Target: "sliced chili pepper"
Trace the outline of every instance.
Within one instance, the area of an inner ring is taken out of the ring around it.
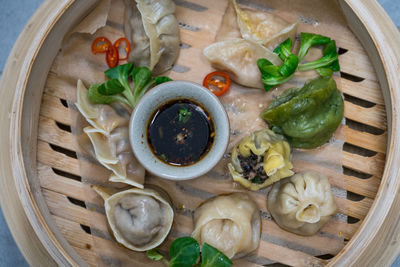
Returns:
[[[105,53],[109,50],[112,45],[111,41],[110,41],[105,37],[98,37],[93,41],[91,49],[93,54],[101,53]]]
[[[119,60],[127,60],[129,56],[130,50],[130,43],[128,39],[124,37],[122,37],[115,41],[114,45],[118,52],[119,56]],[[125,52],[125,57],[122,57],[120,51],[120,49],[121,43],[125,43],[125,46],[123,48]]]
[[[217,96],[221,96],[229,90],[231,84],[231,80],[229,75],[227,73],[219,71],[215,71],[208,74],[206,76],[203,81],[203,86],[207,88],[211,91]]]
[[[113,45],[109,47],[109,49],[106,54],[106,61],[110,69],[111,68],[116,67],[118,65],[119,59],[118,51]]]

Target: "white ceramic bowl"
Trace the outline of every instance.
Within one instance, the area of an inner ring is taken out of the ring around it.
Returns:
[[[139,162],[150,172],[157,176],[172,180],[185,180],[198,177],[210,171],[220,160],[224,154],[228,144],[229,138],[229,121],[226,113],[218,98],[209,90],[198,84],[186,81],[172,81],[156,86],[144,95],[137,105],[130,119],[129,132],[130,142],[135,155]],[[164,104],[172,100],[185,99],[191,100],[203,106],[212,118],[215,130],[215,137],[210,149],[206,155],[200,160],[192,165],[184,166],[173,166],[166,163],[157,158],[152,152],[147,140],[147,129],[149,121],[156,110]]]

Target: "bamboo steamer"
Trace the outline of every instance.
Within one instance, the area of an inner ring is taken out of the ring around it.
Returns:
[[[45,266],[96,265],[96,256],[91,249],[93,242],[90,232],[84,230],[89,210],[79,206],[79,202],[86,201],[95,195],[88,186],[79,181],[79,163],[65,151],[73,151],[72,136],[68,129],[70,122],[66,115],[65,96],[61,86],[50,86],[58,81],[56,75],[50,71],[65,34],[94,8],[98,0],[64,0],[56,1],[46,0],[24,29],[8,59],[1,82],[0,97],[3,101],[0,107],[0,118],[2,125],[0,132],[0,144],[3,154],[0,160],[1,180],[1,205],[12,234],[30,265]],[[299,266],[316,265],[347,266],[378,266],[391,265],[400,250],[400,203],[398,173],[398,166],[400,162],[400,121],[397,109],[400,95],[400,80],[398,76],[400,61],[400,36],[398,30],[376,0],[339,0],[340,7],[347,20],[349,27],[338,44],[345,52],[341,57],[341,64],[346,75],[342,75],[342,90],[348,98],[345,102],[345,117],[361,127],[345,126],[347,147],[343,151],[343,166],[369,175],[363,179],[349,173],[344,175],[346,183],[345,189],[357,198],[348,201],[346,214],[356,219],[356,223],[344,223],[343,232],[347,245],[328,260],[315,257],[273,244],[266,244],[266,248],[273,251],[275,261],[288,265]],[[212,9],[212,1],[202,0],[195,3]],[[177,1],[179,8],[186,8],[189,2]],[[194,38],[189,32],[182,35],[183,40]],[[251,264],[244,261],[239,264],[245,266]],[[361,61],[351,60],[357,56]]]

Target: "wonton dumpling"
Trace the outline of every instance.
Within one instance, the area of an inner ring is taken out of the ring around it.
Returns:
[[[209,199],[197,208],[194,213],[194,230],[192,235],[201,245],[207,243],[216,248],[222,252],[231,259],[241,257],[255,250],[258,246],[260,240],[261,228],[261,223],[259,211],[254,201],[246,193],[234,193],[229,195],[222,195]]]
[[[105,202],[105,209],[108,223],[116,241],[128,248],[135,251],[144,251],[149,250],[158,246],[162,243],[168,234],[172,225],[174,214],[173,210],[168,202],[161,197],[159,193],[151,189],[131,189],[115,193],[109,189],[96,186],[93,188],[101,195]]]
[[[179,45],[180,43],[178,22],[174,14],[175,10],[175,4],[170,0],[125,0],[126,9],[125,20],[125,33],[128,38],[134,45],[128,61],[134,62],[136,66],[146,66],[153,70],[153,74],[158,74],[170,69],[177,58],[179,54]]]
[[[337,209],[328,179],[322,174],[312,171],[306,171],[275,183],[268,195],[268,209],[272,216],[279,226],[288,231],[302,235],[313,235],[335,214]]]
[[[108,105],[94,104],[89,100],[88,95],[88,91],[81,80],[78,80],[77,85],[77,103],[75,104],[80,112],[91,125],[96,128],[100,132],[104,134],[108,134],[116,128],[116,127],[128,125],[129,123],[129,119],[123,117],[118,114],[112,107]]]
[[[279,65],[282,63],[278,56],[266,48],[254,42],[243,39],[229,39],[221,42],[214,43],[206,47],[203,51],[204,55],[216,69],[223,70],[229,73],[234,81],[244,86],[255,88],[264,88],[261,78],[261,74],[257,65],[257,60],[260,58],[266,58],[274,64]]]
[[[236,13],[238,26],[243,38],[254,41],[272,50],[277,46],[288,38],[291,38],[294,43],[297,27],[297,23],[290,24],[286,21],[278,16],[268,12],[246,9],[241,9],[235,0],[231,0],[234,6]]]
[[[228,164],[228,168],[232,176],[234,181],[239,183],[245,187],[252,190],[258,190],[268,186],[286,177],[289,177],[295,173],[291,170],[294,167],[290,161],[290,147],[288,142],[280,135],[275,133],[269,129],[264,129],[252,133],[245,137],[232,149],[231,158],[231,163]]]

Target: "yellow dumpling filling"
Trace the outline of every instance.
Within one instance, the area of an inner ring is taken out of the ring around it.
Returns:
[[[295,173],[291,170],[293,166],[290,160],[290,146],[283,136],[279,135],[268,129],[264,129],[253,133],[245,137],[233,148],[231,156],[231,161],[228,165],[229,170],[233,178],[233,180],[241,184],[245,187],[252,190],[258,190],[268,186],[278,181],[283,178],[291,176]]]

